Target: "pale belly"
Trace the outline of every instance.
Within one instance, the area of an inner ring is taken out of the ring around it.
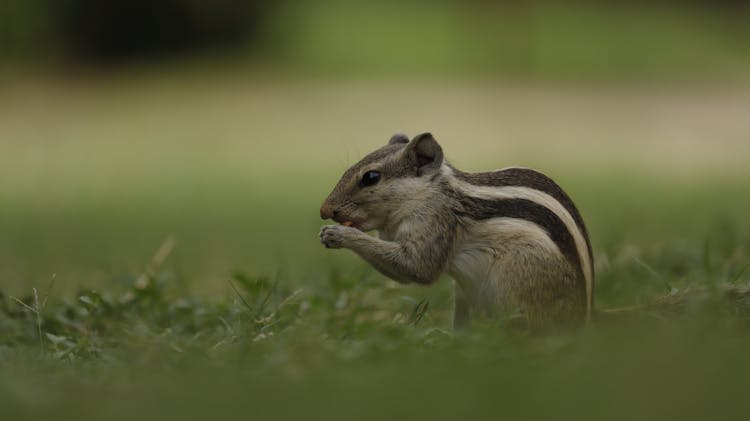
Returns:
[[[456,281],[460,290],[456,300],[463,300],[473,313],[479,312],[494,315],[498,313],[512,313],[519,309],[528,313],[545,311],[544,307],[551,307],[554,313],[556,295],[570,301],[569,296],[580,296],[580,283],[575,279],[576,275],[558,248],[541,227],[529,221],[509,218],[495,218],[472,224],[464,234],[462,243],[458,247],[450,262],[448,272]],[[457,301],[457,308],[462,304]],[[567,304],[574,307],[578,304]]]

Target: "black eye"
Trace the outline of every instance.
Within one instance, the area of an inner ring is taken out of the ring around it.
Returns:
[[[371,186],[377,183],[380,179],[380,173],[377,171],[368,171],[363,175],[362,180],[361,182],[362,186]]]

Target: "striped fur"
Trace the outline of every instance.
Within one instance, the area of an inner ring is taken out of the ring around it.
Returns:
[[[587,230],[580,214],[570,198],[560,187],[545,175],[534,170],[523,168],[509,168],[489,173],[470,174],[459,171],[446,164],[442,169],[452,188],[462,197],[475,203],[479,201],[489,201],[483,207],[495,207],[494,216],[515,217],[533,222],[543,227],[559,247],[560,251],[573,262],[584,277],[586,289],[587,313],[589,317],[593,307],[594,280],[593,257]],[[493,215],[491,209],[485,209],[476,218],[485,219]],[[527,201],[520,205],[518,200]]]
[[[388,277],[401,282],[433,283],[447,271],[457,282],[455,324],[459,325],[474,314],[507,313],[517,307],[532,325],[573,322],[589,317],[593,306],[594,274],[592,253],[587,231],[580,214],[567,194],[549,177],[531,169],[513,168],[476,174],[462,172],[444,161],[441,147],[428,132],[409,141],[404,135],[395,135],[386,146],[368,155],[346,171],[321,208],[321,218],[331,218],[348,226],[329,225],[322,228],[319,238],[326,247],[351,249]],[[359,181],[368,170],[380,172],[379,183],[366,187]],[[378,230],[378,237],[372,237],[362,231]]]

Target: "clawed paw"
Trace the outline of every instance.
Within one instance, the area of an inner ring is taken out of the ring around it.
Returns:
[[[319,234],[320,242],[328,248],[341,248],[345,237],[349,231],[354,230],[353,228],[348,227],[340,225],[328,225],[322,227]]]

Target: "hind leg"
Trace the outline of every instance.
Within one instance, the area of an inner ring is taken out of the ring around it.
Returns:
[[[579,324],[584,321],[586,312],[585,283],[564,257],[550,254],[525,253],[522,248],[506,255],[499,269],[499,288],[502,292],[503,300],[502,306],[518,308],[533,328],[555,325],[568,325]]]

